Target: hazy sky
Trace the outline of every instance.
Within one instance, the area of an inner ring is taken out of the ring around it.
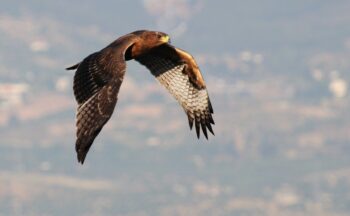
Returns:
[[[350,2],[346,0],[329,1],[325,0],[295,1],[268,0],[226,1],[194,0],[86,1],[3,1],[0,10],[0,215],[126,215],[130,216],[159,215],[312,215],[349,215],[350,174],[349,148],[350,108],[349,97],[350,67]],[[196,139],[194,131],[189,131],[187,118],[174,99],[159,85],[145,68],[132,61],[128,62],[127,74],[120,93],[116,112],[103,130],[90,151],[83,167],[76,162],[74,147],[75,132],[74,123],[76,106],[72,92],[73,73],[63,69],[78,62],[91,53],[99,50],[120,36],[139,29],[159,30],[169,33],[174,45],[188,51],[196,58],[207,84],[214,110],[216,136],[207,141]]]

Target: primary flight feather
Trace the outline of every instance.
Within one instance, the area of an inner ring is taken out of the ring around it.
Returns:
[[[214,121],[212,117],[213,109],[207,92],[205,83],[197,64],[192,56],[186,52],[169,44],[169,36],[165,33],[153,31],[142,30],[133,32],[119,38],[103,49],[88,56],[81,62],[70,67],[66,70],[76,70],[74,80],[73,87],[75,98],[78,104],[76,118],[76,149],[78,161],[83,164],[86,156],[94,140],[113,113],[117,100],[118,93],[123,80],[126,69],[126,61],[133,59],[147,67],[156,78],[175,98],[183,108],[188,117],[189,124],[191,129],[195,125],[197,137],[199,138],[201,128],[205,137],[208,138],[207,130],[214,134],[212,127]]]

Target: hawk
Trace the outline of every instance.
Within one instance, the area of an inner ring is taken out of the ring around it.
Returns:
[[[118,99],[118,93],[126,71],[126,61],[134,59],[143,65],[147,67],[156,78],[175,98],[183,108],[188,117],[190,129],[195,125],[197,137],[200,138],[200,127],[204,135],[208,139],[207,129],[214,135],[212,125],[214,121],[212,116],[213,110],[204,81],[198,66],[192,56],[185,51],[171,45],[169,36],[164,33],[156,31],[141,30],[130,33],[119,38],[101,50],[91,54],[80,62],[65,69],[70,70],[76,70],[74,77],[73,86],[74,95],[78,105],[76,117],[76,149],[78,162],[83,164],[86,156],[94,140],[104,126],[111,117]]]

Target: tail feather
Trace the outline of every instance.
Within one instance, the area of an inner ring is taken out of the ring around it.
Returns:
[[[80,64],[81,63],[78,63],[74,65],[66,68],[66,70],[73,70],[77,69]]]

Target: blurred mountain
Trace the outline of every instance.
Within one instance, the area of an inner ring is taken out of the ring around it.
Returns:
[[[329,2],[325,0],[313,1],[219,1],[197,0],[89,1],[79,2],[63,0],[58,2],[33,0],[1,2],[0,16],[0,215],[121,215],[134,216],[157,215],[311,215],[344,216],[350,214],[350,117],[349,113],[350,51],[350,1]],[[120,93],[115,113],[96,140],[83,167],[77,163],[74,149],[75,135],[75,103],[72,91],[73,73],[63,69],[78,62],[91,53],[102,48],[120,36],[138,29],[153,29],[169,33],[173,44],[190,52],[196,58],[205,79],[214,108],[215,137],[197,140],[194,131],[189,130],[186,117],[178,104],[144,67],[133,61],[128,62],[127,74]]]

